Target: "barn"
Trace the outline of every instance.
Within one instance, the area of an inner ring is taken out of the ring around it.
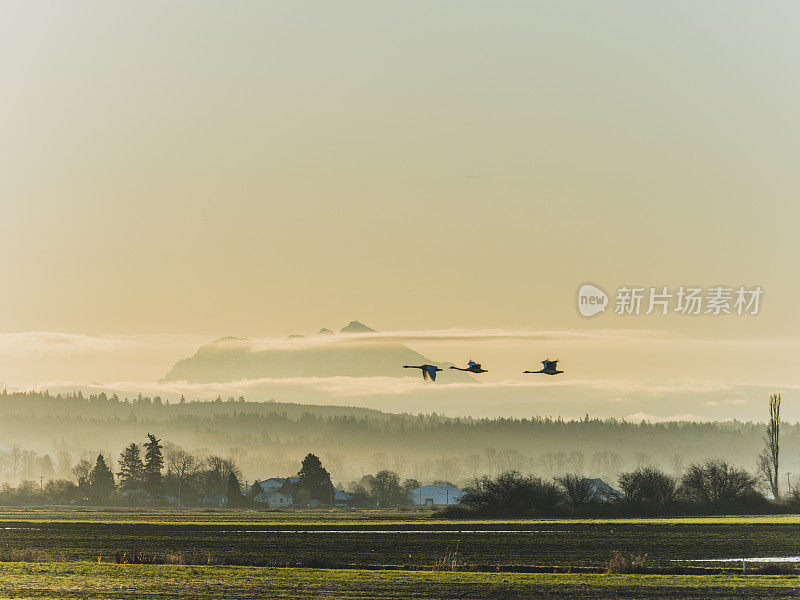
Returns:
[[[461,490],[448,485],[441,485],[431,484],[415,489],[410,492],[411,497],[415,504],[421,506],[429,506],[450,505],[457,504],[464,492]]]

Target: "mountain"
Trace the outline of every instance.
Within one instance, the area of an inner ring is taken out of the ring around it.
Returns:
[[[217,383],[266,378],[319,377],[349,376],[354,377],[391,377],[420,376],[420,372],[403,369],[403,365],[435,364],[445,370],[453,363],[435,363],[423,355],[399,343],[366,336],[349,338],[348,333],[376,333],[374,329],[354,320],[337,334],[327,333],[324,328],[314,337],[293,336],[282,343],[265,343],[243,338],[225,337],[200,347],[194,355],[176,363],[165,377],[164,381],[185,381],[193,383]],[[441,375],[451,382],[475,382],[468,373],[449,370]]]
[[[377,331],[357,321],[351,321],[348,325],[341,329],[340,333],[373,333]]]

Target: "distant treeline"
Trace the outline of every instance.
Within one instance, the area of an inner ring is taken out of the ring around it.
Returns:
[[[568,474],[549,480],[508,470],[495,477],[484,476],[473,481],[465,490],[457,505],[448,506],[439,511],[438,516],[457,517],[621,516],[648,515],[654,516],[698,514],[759,514],[796,512],[800,504],[800,491],[794,488],[780,500],[769,500],[763,495],[758,477],[742,468],[733,466],[721,459],[712,459],[702,463],[693,463],[677,478],[655,467],[640,467],[620,475],[618,483],[621,492],[611,488],[599,480]]]
[[[0,392],[0,476],[9,482],[49,475],[36,469],[67,473],[78,459],[94,460],[99,452],[116,458],[130,439],[140,439],[149,431],[158,431],[164,440],[202,454],[232,457],[247,480],[291,475],[306,452],[313,451],[326,463],[334,482],[347,482],[384,469],[423,481],[439,479],[463,483],[483,474],[496,475],[510,469],[549,478],[569,472],[615,480],[621,472],[641,466],[657,466],[677,476],[690,464],[719,456],[753,471],[765,431],[764,423],[726,422],[685,422],[651,423],[588,418],[572,421],[542,417],[518,418],[450,418],[439,415],[390,414],[363,408],[245,401],[244,397],[202,401],[164,402],[160,397],[68,394],[51,395],[47,392]],[[781,430],[784,471],[796,471],[800,453],[800,427],[785,423]]]

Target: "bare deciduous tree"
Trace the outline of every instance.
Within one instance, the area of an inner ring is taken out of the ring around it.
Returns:
[[[780,422],[780,414],[781,394],[770,394],[769,405],[770,416],[764,439],[764,448],[758,460],[758,466],[760,471],[764,475],[768,482],[774,498],[779,500],[779,478],[778,474],[779,466],[779,444]]]
[[[178,485],[178,500],[179,504],[183,502],[182,493],[183,485],[192,477],[197,473],[199,466],[197,459],[190,453],[180,447],[170,443],[165,444],[164,452],[168,474],[176,478]]]
[[[595,486],[592,481],[575,473],[569,473],[555,478],[556,482],[561,486],[566,502],[576,508],[586,505],[597,500],[597,494]]]
[[[568,456],[566,461],[573,473],[580,475],[583,475],[584,471],[585,459],[585,454],[581,451],[578,450],[569,452]]]

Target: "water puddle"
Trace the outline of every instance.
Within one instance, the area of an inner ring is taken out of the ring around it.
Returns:
[[[426,535],[433,534],[524,534],[568,533],[567,530],[499,530],[494,529],[478,530],[418,530],[376,529],[360,530],[346,529],[324,530],[316,529],[312,530],[290,529],[282,530],[221,530],[218,532],[229,533],[295,534],[394,534],[398,535],[407,534],[415,535],[422,534]]]
[[[775,556],[771,557],[748,557],[726,558],[694,559],[674,559],[669,562],[685,562],[708,563],[721,563],[728,562],[739,563],[744,562],[751,563],[793,563],[800,562],[800,556]]]

